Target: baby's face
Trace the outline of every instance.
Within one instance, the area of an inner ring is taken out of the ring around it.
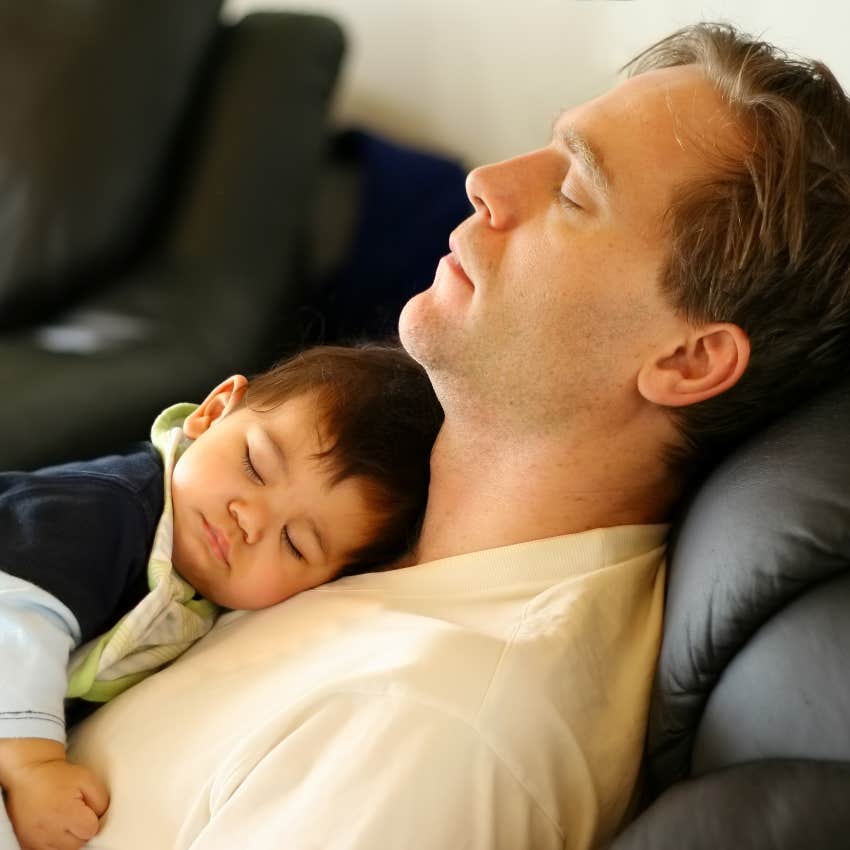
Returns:
[[[352,477],[332,486],[330,472],[314,456],[324,448],[313,394],[290,399],[271,411],[258,414],[245,406],[191,428],[202,430],[178,461],[171,478],[174,513],[174,568],[205,597],[228,608],[253,609],[272,605],[299,592],[333,579],[346,564],[351,552],[369,541],[373,526],[365,497],[364,481]]]

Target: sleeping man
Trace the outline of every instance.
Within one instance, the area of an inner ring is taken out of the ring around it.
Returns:
[[[550,143],[522,156],[472,171],[467,182],[473,213],[454,233],[431,286],[408,302],[399,321],[402,343],[427,371],[446,414],[431,457],[430,497],[417,546],[392,570],[333,581],[262,612],[230,614],[175,664],[122,696],[74,730],[70,755],[107,778],[113,798],[93,848],[396,850],[400,848],[589,848],[613,836],[633,809],[652,676],[661,633],[666,523],[687,482],[743,436],[844,370],[850,345],[850,106],[830,72],[818,63],[795,62],[724,27],[702,25],[677,33],[637,58],[628,81],[558,117]]]

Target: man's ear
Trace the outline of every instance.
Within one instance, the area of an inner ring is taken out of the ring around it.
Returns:
[[[183,426],[184,433],[191,439],[195,439],[208,430],[213,423],[239,406],[248,386],[248,381],[245,376],[236,374],[228,378],[211,391],[198,408],[185,419]]]
[[[671,407],[681,407],[702,401],[726,391],[738,381],[748,365],[750,353],[749,338],[739,326],[729,323],[712,323],[689,329],[686,338],[680,339],[667,350],[647,361],[638,373],[638,389],[642,396],[654,404]]]

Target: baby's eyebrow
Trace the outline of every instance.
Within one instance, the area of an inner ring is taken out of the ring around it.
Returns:
[[[277,457],[284,471],[284,474],[288,474],[288,460],[285,451],[266,428],[260,425],[257,430],[257,434],[263,442],[270,446],[273,452]],[[326,562],[329,561],[329,554],[325,540],[316,522],[312,517],[308,517],[307,521],[310,531],[314,536],[321,552]]]
[[[308,518],[308,523],[317,541],[319,547],[324,557],[326,562],[329,560],[328,552],[322,535],[314,519],[312,517]]]
[[[285,473],[288,473],[288,461],[285,453],[283,449],[279,444],[263,426],[259,426],[257,430],[258,434],[265,443],[270,446],[273,452],[276,456]]]

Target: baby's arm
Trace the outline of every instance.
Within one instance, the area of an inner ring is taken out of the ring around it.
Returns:
[[[70,764],[65,760],[63,702],[67,684],[66,666],[70,649],[79,642],[79,626],[70,610],[49,593],[18,577],[0,572],[0,652],[5,668],[15,674],[4,677],[0,691],[0,785],[3,789],[7,811],[24,850],[40,850],[47,847],[76,850],[97,831],[97,818],[109,804],[106,789],[86,768]]]
[[[4,790],[7,812],[23,850],[46,850],[50,848],[76,850],[97,833],[99,826],[98,818],[108,807],[108,793],[102,782],[86,768],[66,762],[64,744],[46,739],[30,738],[26,739],[0,739],[0,785]]]

